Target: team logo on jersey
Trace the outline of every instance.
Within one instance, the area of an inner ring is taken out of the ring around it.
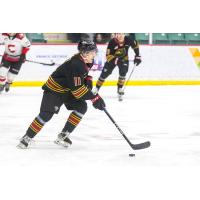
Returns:
[[[126,54],[126,49],[124,48],[120,48],[115,51],[115,56],[118,57],[124,57]]]
[[[79,77],[74,77],[74,85],[76,86],[80,86],[81,84],[81,78]]]
[[[14,53],[16,49],[15,50],[15,45],[9,44],[8,46],[8,50],[12,53]]]

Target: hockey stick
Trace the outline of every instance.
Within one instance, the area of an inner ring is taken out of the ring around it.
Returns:
[[[28,60],[26,59],[25,61],[33,63],[41,64],[44,65],[51,66],[55,65],[55,62],[49,63],[45,63],[36,61]],[[1,58],[3,55],[0,55]]]
[[[143,143],[136,144],[132,144],[128,138],[126,136],[121,129],[114,120],[111,116],[106,109],[105,107],[104,109],[103,109],[106,114],[110,119],[122,135],[133,150],[137,150],[144,149],[150,147],[150,145],[151,145],[149,141],[147,141]]]
[[[133,68],[127,80],[126,81],[126,82],[123,88],[123,93],[125,89],[128,84],[128,82],[129,82],[132,75],[136,67],[135,63],[133,67]]]
[[[56,64],[54,62],[50,63],[46,63],[40,62],[29,60],[26,59],[25,61],[33,63],[41,64],[43,65],[52,66]]]

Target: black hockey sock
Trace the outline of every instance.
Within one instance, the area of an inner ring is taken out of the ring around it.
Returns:
[[[62,132],[68,132],[70,133],[74,130],[81,120],[83,116],[84,115],[75,111],[73,111],[70,115],[66,123],[64,128],[63,128]]]
[[[43,128],[44,124],[44,121],[43,123],[36,117],[29,127],[26,133],[27,136],[31,138],[35,137],[36,134]]]
[[[118,83],[117,84],[118,88],[122,88],[125,82],[125,77],[123,76],[119,76]]]

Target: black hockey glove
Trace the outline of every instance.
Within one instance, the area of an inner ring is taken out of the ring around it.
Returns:
[[[19,62],[24,63],[26,60],[26,55],[25,54],[21,54],[19,61]]]
[[[135,56],[134,61],[134,63],[137,67],[142,61],[141,60],[141,56]]]
[[[93,77],[88,75],[84,80],[85,84],[88,88],[92,90],[93,86]]]
[[[102,110],[104,109],[106,105],[105,104],[104,100],[97,94],[93,99],[91,99],[92,102],[94,107],[97,109]]]

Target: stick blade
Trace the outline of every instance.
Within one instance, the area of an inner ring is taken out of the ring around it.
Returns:
[[[132,150],[137,150],[144,149],[150,147],[151,143],[148,141],[146,142],[137,144],[133,144],[130,146],[134,149]]]
[[[55,62],[54,62],[49,65],[51,66],[55,65]]]
[[[55,65],[54,61],[53,63],[41,63],[41,64],[49,66],[51,66]]]

